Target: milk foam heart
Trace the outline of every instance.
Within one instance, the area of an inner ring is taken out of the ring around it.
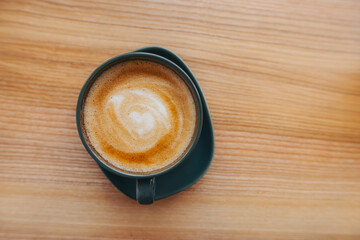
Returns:
[[[141,138],[142,137],[144,133],[145,134],[150,131],[154,132],[155,130],[154,126],[155,124],[155,120],[151,113],[144,113],[142,114],[138,112],[131,112],[129,115],[129,116],[133,121],[135,129],[135,130]]]
[[[163,168],[177,160],[182,155],[189,145],[194,135],[197,118],[196,106],[191,92],[183,80],[172,70],[158,63],[141,60],[132,60],[118,64],[101,74],[90,89],[85,101],[84,112],[84,124],[88,140],[92,148],[102,158],[111,164],[125,171],[134,172],[148,172]]]
[[[171,127],[171,122],[169,116],[169,110],[167,105],[160,96],[145,88],[130,88],[132,89],[119,90],[108,99],[106,106],[107,110],[111,112],[106,118],[110,117],[108,124],[108,126],[112,126],[113,129],[116,129],[118,125],[122,126],[116,130],[121,134],[125,136],[127,134],[131,135],[131,138],[123,138],[124,144],[117,147],[125,152],[131,151],[132,153],[143,152],[153,147],[161,137],[168,133]],[[132,140],[137,140],[136,144],[132,146]],[[110,118],[115,114],[117,118]]]

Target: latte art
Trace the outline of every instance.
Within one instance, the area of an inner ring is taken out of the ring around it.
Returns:
[[[104,160],[123,170],[131,172],[150,172],[167,166],[179,158],[188,147],[194,135],[197,116],[194,99],[189,89],[182,79],[173,71],[157,63],[140,60],[134,60],[118,64],[101,74],[90,89],[84,105],[84,127],[91,146]]]
[[[151,91],[143,88],[139,89],[132,89],[119,91],[108,100],[106,106],[108,113],[106,121],[108,121],[106,124],[109,130],[116,132],[118,136],[122,136],[117,140],[123,142],[123,144],[118,146],[119,149],[125,152],[137,153],[145,151],[153,147],[158,142],[160,138],[167,134],[171,128],[172,123],[170,113],[169,105],[157,95]]]

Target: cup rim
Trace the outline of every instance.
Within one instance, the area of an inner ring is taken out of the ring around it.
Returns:
[[[96,162],[99,165],[109,171],[117,175],[130,178],[149,178],[161,175],[175,168],[182,163],[185,158],[191,153],[197,144],[201,133],[203,121],[203,110],[201,98],[195,85],[191,79],[180,67],[170,60],[158,55],[152,53],[138,52],[130,52],[116,56],[108,60],[103,63],[93,71],[84,84],[81,89],[78,99],[76,111],[76,120],[78,133],[82,143],[89,154]],[[85,139],[81,122],[83,117],[83,108],[87,92],[91,87],[94,81],[105,71],[111,67],[121,62],[126,61],[132,58],[135,60],[142,60],[150,59],[159,61],[174,70],[176,74],[180,75],[182,78],[192,90],[198,113],[198,120],[196,124],[197,126],[194,136],[187,149],[181,156],[181,157],[167,167],[164,167],[158,171],[151,172],[148,174],[139,174],[122,171],[114,168],[99,158],[93,151]]]

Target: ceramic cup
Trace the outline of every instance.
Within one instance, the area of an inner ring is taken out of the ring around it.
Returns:
[[[79,95],[77,106],[76,115],[77,127],[79,135],[84,146],[90,155],[96,162],[99,165],[109,171],[119,176],[136,179],[136,199],[141,204],[150,204],[154,202],[156,187],[156,177],[172,170],[178,166],[189,154],[195,147],[200,136],[203,120],[203,109],[199,94],[194,84],[187,74],[178,66],[171,61],[161,56],[155,54],[139,52],[130,52],[113,58],[100,65],[90,76],[85,83]],[[142,60],[155,62],[163,65],[171,69],[187,84],[193,96],[196,105],[197,115],[196,128],[194,136],[187,150],[176,160],[169,166],[147,174],[142,174],[140,173],[134,174],[126,172],[114,166],[102,159],[94,148],[89,144],[87,136],[84,130],[83,109],[85,100],[92,85],[102,73],[111,67],[117,64],[129,60]]]

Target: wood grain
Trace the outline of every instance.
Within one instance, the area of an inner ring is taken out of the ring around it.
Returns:
[[[300,1],[176,1],[73,1],[69,0],[21,1],[0,1],[0,239],[360,239],[360,1]],[[175,51],[185,60],[198,78],[208,102],[214,123],[216,143],[215,158],[209,171],[196,185],[181,193],[150,206],[141,206],[118,191],[112,186],[86,152],[78,137],[75,124],[75,106],[80,89],[89,74],[100,64],[111,57],[148,45],[160,45]]]

